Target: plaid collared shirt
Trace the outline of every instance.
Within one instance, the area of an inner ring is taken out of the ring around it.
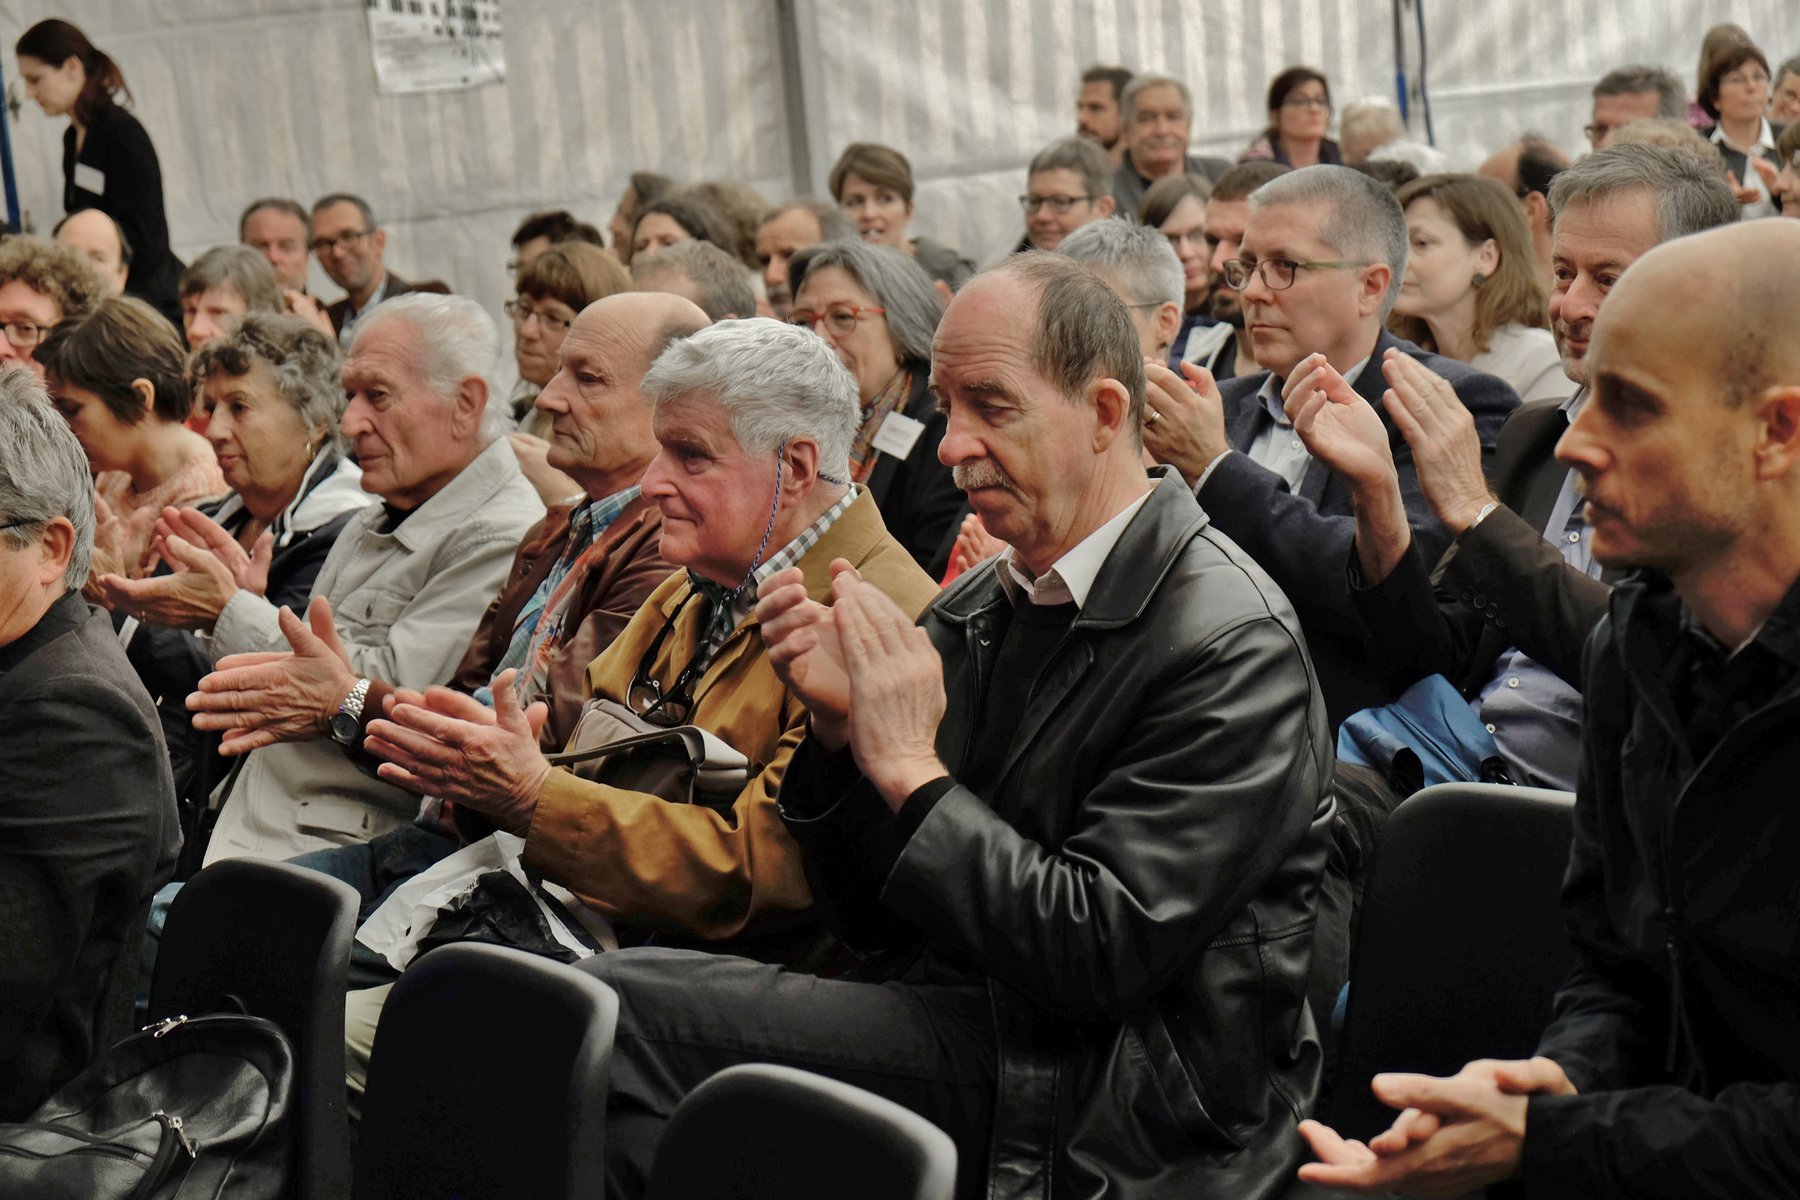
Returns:
[[[792,540],[757,566],[737,589],[729,592],[715,584],[703,588],[690,572],[690,582],[699,590],[709,593],[708,599],[717,605],[710,619],[701,664],[703,668],[753,609],[760,585],[772,575],[797,564],[820,540],[856,499],[859,489],[854,484],[846,489],[844,496]]]

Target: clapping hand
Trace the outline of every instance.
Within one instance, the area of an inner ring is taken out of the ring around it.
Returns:
[[[1389,386],[1383,401],[1393,422],[1411,448],[1420,486],[1430,504],[1452,534],[1460,534],[1474,523],[1485,506],[1493,500],[1483,469],[1482,450],[1473,417],[1449,383],[1412,357],[1392,347],[1386,353],[1381,367]]]
[[[187,699],[196,730],[223,732],[220,753],[233,756],[279,742],[310,740],[324,735],[331,717],[353,688],[357,678],[333,625],[329,601],[319,596],[312,601],[305,624],[285,607],[279,613],[280,626],[293,652],[261,652],[231,655],[221,660]]]
[[[1147,389],[1142,431],[1145,447],[1156,460],[1178,470],[1190,488],[1197,487],[1202,474],[1215,459],[1230,448],[1226,436],[1222,397],[1209,370],[1183,361],[1180,376],[1159,361],[1146,358],[1145,367]]]

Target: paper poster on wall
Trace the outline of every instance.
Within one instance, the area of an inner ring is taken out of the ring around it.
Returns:
[[[460,89],[505,82],[504,44],[500,19],[501,0],[366,0],[373,60],[378,90],[385,95]]]

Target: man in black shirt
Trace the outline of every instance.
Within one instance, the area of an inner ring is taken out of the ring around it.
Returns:
[[[1626,269],[1592,327],[1590,399],[1559,443],[1557,457],[1580,472],[1594,554],[1605,566],[1642,568],[1613,590],[1608,615],[1588,643],[1583,675],[1586,712],[1573,848],[1563,899],[1578,965],[1561,991],[1537,1057],[1525,1062],[1473,1062],[1456,1077],[1377,1076],[1375,1094],[1403,1112],[1393,1128],[1363,1146],[1311,1122],[1302,1127],[1321,1159],[1303,1178],[1362,1191],[1453,1195],[1519,1174],[1533,1195],[1790,1197],[1800,1192],[1800,941],[1794,916],[1800,909],[1800,808],[1793,803],[1800,707],[1800,347],[1768,320],[1800,305],[1800,226],[1761,220],[1682,238],[1650,251]]]

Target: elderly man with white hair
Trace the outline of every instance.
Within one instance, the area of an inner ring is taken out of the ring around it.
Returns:
[[[779,571],[797,567],[812,598],[830,603],[833,561],[845,560],[911,617],[936,595],[935,585],[887,530],[868,490],[849,482],[849,454],[860,416],[855,381],[825,342],[802,329],[765,320],[723,322],[670,345],[643,379],[659,449],[640,485],[662,512],[661,557],[683,569],[656,590],[617,639],[587,668],[588,696],[629,706],[655,723],[691,723],[725,741],[753,765],[746,784],[723,812],[585,779],[547,761],[533,732],[537,706],[522,713],[511,687],[494,686],[495,709],[446,688],[399,692],[387,719],[371,723],[364,748],[381,759],[384,780],[450,800],[524,840],[524,865],[612,919],[725,948],[785,926],[813,903],[799,852],[776,810],[776,788],[806,730],[807,710],[776,675],[752,612],[759,584]],[[352,1091],[357,1092],[385,989],[371,989],[349,996],[347,1033]]]
[[[414,689],[447,680],[505,575],[524,533],[544,512],[504,437],[507,417],[487,375],[499,352],[496,326],[477,304],[465,298],[415,293],[385,303],[359,323],[341,372],[348,402],[339,426],[362,468],[362,487],[382,500],[353,519],[340,535],[315,582],[307,618],[312,634],[341,649],[355,676],[349,689],[327,693],[308,686],[312,677],[285,669],[290,643],[307,635],[299,617],[264,600],[247,562],[237,564],[241,588],[218,617],[211,640],[218,666],[189,700],[197,729],[222,731],[224,754],[249,754],[220,812],[205,861],[234,857],[282,858],[372,838],[414,817],[419,797],[396,786],[372,783],[347,754],[372,679]],[[230,539],[213,539],[216,552],[231,555]]]

